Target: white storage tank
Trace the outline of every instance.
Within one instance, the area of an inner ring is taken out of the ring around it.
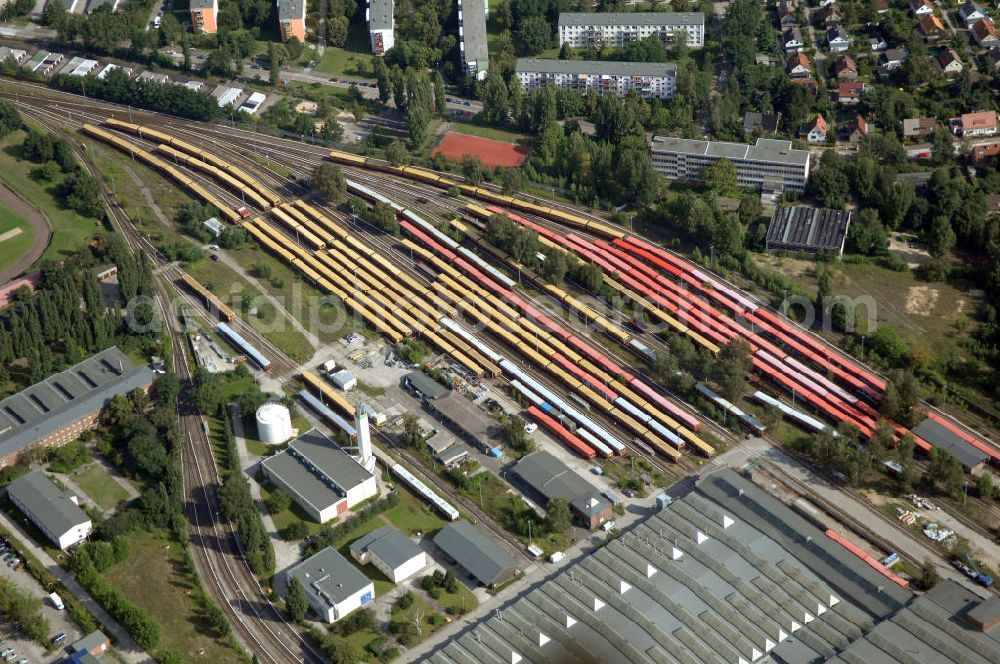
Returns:
[[[256,412],[256,420],[258,432],[258,436],[262,442],[269,444],[277,444],[285,442],[292,437],[292,428],[289,410],[281,404],[272,402],[262,405]]]

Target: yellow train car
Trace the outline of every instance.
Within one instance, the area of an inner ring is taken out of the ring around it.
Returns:
[[[291,265],[295,257],[288,251],[277,243],[271,238],[257,230],[249,228],[244,225],[252,235],[272,253],[276,255],[284,261],[287,265]]]
[[[112,118],[108,118],[104,121],[104,125],[110,127],[131,133],[138,134],[140,126],[135,124],[126,122]]]
[[[588,223],[590,223],[588,219],[579,216],[554,207],[548,207],[544,216],[558,222],[578,228],[587,228]]]
[[[301,200],[297,200],[294,205],[307,214],[312,220],[338,239],[343,240],[349,236],[348,232],[339,224],[323,213]]]
[[[334,150],[329,153],[329,158],[335,162],[361,168],[366,167],[366,158],[346,152],[338,151]]]
[[[493,213],[482,207],[472,204],[467,204],[463,210],[468,215],[481,220],[489,220],[493,215]]]
[[[325,242],[288,215],[280,208],[272,208],[271,213],[288,228],[298,241],[303,242],[313,250],[320,250],[325,248]]]
[[[402,174],[411,179],[435,185],[437,185],[441,179],[441,175],[425,169],[409,166],[401,168]]]
[[[604,413],[609,414],[615,408],[614,404],[608,401],[592,389],[585,384],[582,384],[575,389],[579,394],[586,398],[586,400]]]
[[[699,436],[685,427],[679,427],[677,431],[678,434],[700,452],[706,456],[711,457],[716,454],[715,448],[707,443]]]
[[[218,298],[218,297],[206,288],[191,275],[184,273],[181,280],[201,298],[209,309],[214,307],[221,319],[227,322],[233,321],[236,317],[235,312]]]
[[[638,436],[662,455],[666,457],[675,463],[680,461],[682,457],[681,452],[677,450],[670,445],[666,443],[653,432],[648,430],[643,434]]]
[[[311,391],[324,398],[325,401],[333,405],[343,413],[352,419],[355,415],[355,408],[341,395],[332,389],[330,385],[316,376],[311,372],[307,371],[303,371],[301,375],[304,382]]]
[[[627,234],[624,230],[599,222],[593,221],[589,221],[586,226],[587,230],[595,234],[601,235],[605,237],[614,238],[622,238]]]
[[[384,336],[394,343],[399,343],[405,336],[386,323],[383,319],[369,311],[366,307],[351,296],[343,297],[344,304],[349,307],[367,323]]]

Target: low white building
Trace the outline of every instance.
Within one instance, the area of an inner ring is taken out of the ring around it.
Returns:
[[[45,536],[64,550],[86,539],[92,530],[92,521],[78,505],[77,496],[59,489],[42,471],[34,471],[19,478],[9,485],[8,494],[13,504],[24,513],[26,517],[34,523]]]
[[[247,99],[239,109],[239,111],[247,113],[250,115],[254,115],[267,98],[266,94],[259,92],[253,92]]]
[[[335,518],[361,502],[378,494],[375,476],[367,470],[321,431],[312,429],[290,442],[287,449],[262,461],[261,467],[266,477],[275,485],[284,491],[315,521],[323,523]]]
[[[358,570],[355,566],[332,547],[328,547],[286,570],[286,584],[294,577],[303,585],[310,608],[325,622],[334,623],[355,610],[371,603],[375,595],[373,582]]]
[[[349,546],[353,558],[361,564],[372,564],[394,583],[399,583],[423,570],[429,564],[426,555],[418,546],[399,531],[387,525],[363,536]]]

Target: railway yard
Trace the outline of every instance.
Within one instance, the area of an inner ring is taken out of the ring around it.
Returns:
[[[540,447],[555,447],[580,470],[597,465],[613,477],[629,475],[638,460],[661,479],[661,489],[728,464],[749,437],[762,449],[781,447],[758,417],[762,409],[777,409],[788,423],[813,434],[848,423],[869,439],[879,426],[878,402],[886,386],[885,377],[699,264],[612,224],[597,213],[525,195],[508,196],[489,186],[469,186],[455,176],[258,134],[234,127],[200,124],[75,97],[23,83],[2,92],[29,120],[85,145],[77,156],[93,170],[93,143],[150,168],[203,204],[215,206],[225,223],[244,229],[252,242],[330,300],[341,304],[372,347],[386,350],[418,338],[434,355],[434,367],[457,384],[500,395],[539,427]],[[183,473],[192,553],[204,583],[223,609],[239,641],[263,663],[324,661],[303,629],[285,619],[242,556],[235,528],[217,512],[220,475],[205,419],[189,398],[180,403],[184,434]],[[305,362],[291,358],[275,341],[244,320],[233,304],[163,256],[106,189],[104,194],[115,228],[156,262],[162,319],[175,323],[178,302],[201,317],[251,368],[265,390],[298,398],[315,421],[350,435],[361,401],[380,401],[336,390],[316,369],[330,349],[317,347]],[[909,584],[877,562],[895,550],[912,572],[931,545],[924,540],[913,555],[896,544],[921,537],[869,505],[871,519],[861,518],[777,464],[757,459],[754,482],[786,503],[896,586]],[[373,429],[379,462],[426,499],[449,521],[465,515],[516,552],[525,576],[520,588],[560,572],[524,554],[525,539],[498,525],[487,509],[451,485],[400,442],[398,418],[416,403],[408,395],[386,424]],[[682,336],[711,359],[737,340],[749,346],[753,386],[743,406],[698,383],[697,394],[738,426],[726,426],[671,392],[654,375],[654,361]],[[615,306],[574,284],[555,285],[534,279],[520,264],[485,241],[486,224],[497,216],[537,234],[543,253],[559,251],[598,270]],[[340,164],[349,196],[392,210],[401,231],[398,237],[382,232],[358,216],[316,195],[306,180],[314,167],[325,160]],[[955,445],[994,464],[1000,462],[1000,446],[929,405],[927,415]],[[489,661],[489,654],[511,661],[503,647],[477,642],[467,633],[437,653],[435,661]],[[174,370],[183,382],[191,382],[193,361],[186,337],[170,325]],[[909,435],[924,458],[937,443],[891,421],[893,441]],[[515,628],[492,619],[488,638],[522,639],[530,619]],[[505,462],[489,458],[496,442],[481,441],[475,456],[502,476]],[[559,613],[551,597],[532,608],[521,598],[525,619],[541,606],[543,623]],[[624,560],[644,547],[635,535],[610,548]],[[264,169],[250,154],[264,152],[291,176]],[[958,582],[966,578],[939,561],[942,576]],[[705,489],[714,511],[727,502]],[[684,517],[704,531],[717,535],[691,513]],[[577,593],[576,584],[558,577],[567,594]],[[967,519],[969,529],[991,538],[981,525]],[[690,526],[671,520],[670,527],[687,534]],[[514,596],[500,592],[496,607]],[[456,622],[441,634],[464,630]],[[488,616],[490,604],[474,615]]]

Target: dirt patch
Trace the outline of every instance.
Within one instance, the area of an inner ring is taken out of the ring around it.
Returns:
[[[812,260],[808,260],[792,258],[786,256],[780,257],[771,255],[759,254],[754,257],[760,263],[789,277],[801,278],[804,277],[812,278],[816,270],[816,262]]]
[[[453,132],[448,132],[434,150],[433,155],[441,153],[450,160],[459,161],[467,154],[478,156],[486,167],[490,168],[501,167],[518,167],[523,163],[530,151],[526,148],[515,144]]]
[[[938,289],[927,286],[911,286],[908,291],[905,307],[907,314],[929,317],[934,309],[940,295]]]
[[[308,101],[302,101],[297,104],[295,108],[297,112],[306,114],[311,115],[315,115],[318,109],[318,105],[316,102]]]
[[[28,223],[34,234],[34,241],[27,251],[12,264],[0,272],[0,285],[5,284],[14,277],[20,274],[37,260],[47,248],[52,235],[52,229],[44,215],[20,197],[13,191],[0,184],[0,201]]]
[[[911,269],[918,267],[925,264],[932,259],[925,245],[918,242],[915,235],[899,233],[892,233],[889,239],[889,251],[901,257]]]

